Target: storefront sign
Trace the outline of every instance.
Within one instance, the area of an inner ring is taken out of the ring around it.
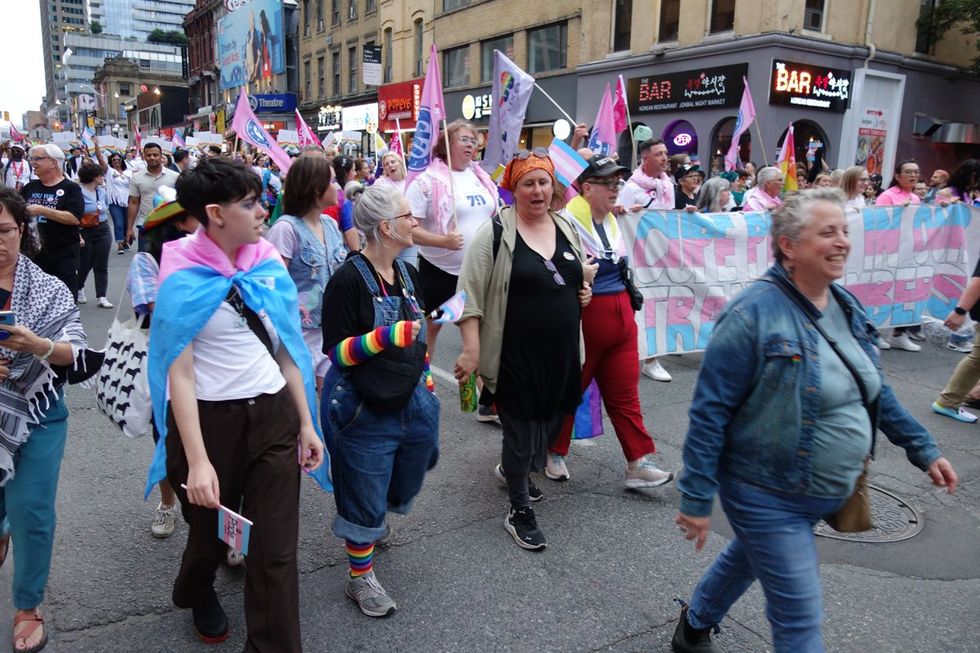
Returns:
[[[773,59],[770,84],[769,103],[773,105],[800,106],[842,113],[847,110],[850,94],[850,71],[809,65],[800,63]]]
[[[387,132],[394,131],[396,127],[396,120],[402,129],[414,129],[420,106],[422,85],[422,79],[386,85],[379,88],[378,95],[377,115],[380,120],[380,130]]]
[[[472,95],[468,94],[463,97],[461,104],[461,111],[462,115],[465,120],[480,120],[489,117],[492,111],[492,94]]]
[[[295,93],[287,93],[284,94],[249,95],[248,98],[251,109],[257,114],[264,113],[291,113],[297,108],[297,97]]]
[[[667,125],[662,136],[667,146],[668,154],[672,155],[680,153],[688,153],[696,156],[698,148],[698,136],[693,124],[685,120],[675,120]]]
[[[378,86],[382,85],[382,50],[381,46],[371,45],[365,45],[363,48],[363,56],[362,60],[363,66],[363,81],[365,85],[369,85]]]
[[[633,78],[627,81],[627,99],[632,114],[666,111],[739,107],[744,86],[743,77],[747,75],[748,63],[736,65],[692,70]]]
[[[343,131],[361,131],[374,132],[378,126],[378,103],[371,103],[342,108],[342,125]]]
[[[338,106],[325,106],[320,108],[317,117],[317,131],[335,131],[341,129],[342,109]]]
[[[884,110],[877,108],[866,108],[860,118],[855,159],[855,164],[863,166],[868,170],[869,174],[883,175],[883,166],[885,143],[887,132],[887,123]]]

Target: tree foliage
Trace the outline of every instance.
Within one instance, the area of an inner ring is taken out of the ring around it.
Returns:
[[[188,41],[185,33],[180,31],[165,31],[161,29],[154,29],[147,37],[147,42],[152,43],[178,45],[187,45]]]
[[[951,29],[959,27],[961,32],[966,35],[977,35],[977,47],[980,51],[980,3],[976,0],[943,0],[927,11],[923,11],[917,23],[920,33],[926,36],[933,43],[939,40]],[[980,54],[972,62],[972,72],[980,75]]]
[[[90,30],[91,34],[96,35],[103,33],[103,27],[99,21],[93,20],[90,24]]]

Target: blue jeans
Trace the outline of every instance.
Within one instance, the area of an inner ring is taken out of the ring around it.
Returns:
[[[438,458],[439,401],[422,383],[418,384],[406,408],[398,412],[380,412],[368,407],[351,381],[334,365],[329,370],[324,382],[321,398],[321,424],[331,460],[331,469],[337,513],[332,529],[338,537],[358,543],[374,542],[383,535],[386,511],[404,514],[410,511],[412,502],[421,489],[426,472],[436,465]]]
[[[13,478],[0,489],[0,533],[11,535],[14,564],[13,581],[13,602],[16,609],[29,610],[41,605],[49,575],[55,528],[55,501],[60,468],[66,442],[68,410],[63,398],[63,394],[61,390],[49,396],[51,404],[38,425],[31,426],[29,439],[15,453],[15,470]]]
[[[828,499],[776,493],[724,475],[720,480],[720,501],[736,536],[698,583],[690,603],[688,619],[693,627],[703,629],[718,624],[732,606],[757,578],[760,582],[766,597],[766,613],[771,625],[775,651],[779,653],[818,653],[824,651],[821,630],[823,615],[817,555],[812,528],[822,517],[835,511],[843,504],[844,499]]]
[[[122,243],[125,239],[128,207],[110,203],[108,208],[113,224],[113,234],[116,243]]]

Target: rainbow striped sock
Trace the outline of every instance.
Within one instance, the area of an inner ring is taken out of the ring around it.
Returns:
[[[374,547],[374,543],[362,544],[346,540],[345,544],[350,566],[350,578],[356,578],[362,576],[372,571],[372,566]]]

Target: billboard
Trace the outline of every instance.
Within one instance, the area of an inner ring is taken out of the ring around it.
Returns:
[[[267,90],[273,88],[273,75],[285,73],[284,39],[284,13],[282,0],[251,0],[219,21],[217,38],[220,75],[219,89],[223,90],[240,87],[248,83],[253,92]]]

